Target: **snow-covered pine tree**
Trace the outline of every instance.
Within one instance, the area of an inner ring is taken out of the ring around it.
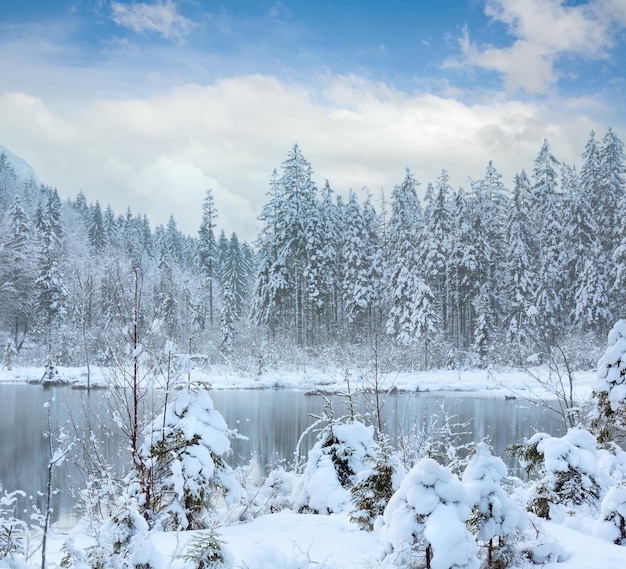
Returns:
[[[596,535],[614,543],[622,546],[626,545],[626,486],[622,484],[609,489],[602,501],[600,512],[600,520],[597,524],[595,530]]]
[[[371,464],[367,463],[375,458],[376,452],[373,426],[367,426],[361,422],[347,417],[336,419],[333,414],[332,406],[329,400],[325,399],[325,416],[318,419],[326,424],[318,434],[317,441],[308,454],[307,462],[300,478],[296,481],[292,495],[293,508],[297,511],[321,514],[329,514],[347,510],[350,506],[350,489],[357,481],[360,474],[371,471]]]
[[[68,291],[60,264],[62,257],[62,244],[63,230],[61,222],[61,205],[57,190],[45,187],[42,190],[42,199],[46,201],[41,205],[37,226],[39,238],[38,265],[35,287],[36,304],[38,319],[38,330],[41,336],[49,346],[54,334],[53,329],[61,323],[67,312]]]
[[[0,297],[0,317],[4,330],[11,333],[14,345],[19,352],[36,317],[35,310],[35,283],[37,276],[37,243],[33,236],[34,229],[30,217],[25,209],[19,196],[16,195],[8,209],[6,224],[3,229],[4,237],[2,241],[4,247],[0,246],[0,280],[2,284],[2,293]]]
[[[347,322],[355,332],[371,333],[374,323],[376,309],[381,304],[382,270],[381,244],[378,232],[380,221],[371,203],[369,193],[362,207],[360,206],[356,193],[350,190],[348,201],[344,207],[341,254],[343,278],[341,284],[342,299]]]
[[[535,305],[537,310],[537,322],[543,333],[543,341],[551,345],[562,328],[564,317],[563,297],[565,268],[562,217],[562,195],[557,192],[557,182],[558,176],[555,168],[559,164],[556,158],[552,155],[549,142],[545,140],[534,162],[533,176],[534,182],[531,196],[534,230],[537,236],[537,284]]]
[[[573,306],[573,322],[582,330],[592,330],[596,332],[604,329],[609,315],[609,299],[608,295],[609,285],[607,276],[609,265],[605,257],[591,206],[587,200],[587,193],[584,189],[575,170],[564,165],[561,176],[565,199],[565,212],[564,229],[566,233],[568,280],[568,286],[566,290],[566,305]]]
[[[472,183],[472,193],[468,203],[471,220],[471,231],[469,235],[471,246],[474,252],[474,261],[469,279],[471,286],[468,297],[474,310],[474,344],[483,353],[485,347],[475,341],[480,337],[483,344],[487,341],[494,343],[494,333],[503,310],[504,300],[502,283],[504,279],[504,248],[503,229],[508,202],[508,197],[499,173],[491,161],[487,165],[485,175],[482,179]],[[487,333],[486,326],[491,328]],[[478,357],[484,357],[484,353]]]
[[[253,319],[257,325],[266,325],[275,330],[280,326],[289,329],[292,336],[299,345],[304,343],[311,324],[311,304],[307,295],[305,272],[310,263],[312,251],[310,245],[313,235],[313,224],[317,215],[317,189],[312,179],[311,165],[304,157],[296,143],[283,163],[282,176],[274,175],[271,183],[270,200],[264,208],[260,218],[264,223],[257,245],[260,258],[259,268],[253,300]]]
[[[429,342],[436,332],[438,323],[434,296],[423,276],[420,261],[420,249],[419,238],[422,221],[422,212],[416,190],[418,184],[408,169],[403,183],[395,188],[391,197],[392,214],[388,226],[389,239],[388,243],[390,264],[387,269],[387,293],[390,307],[386,325],[386,332],[393,337],[395,341],[404,346],[411,346],[423,341],[425,354]]]
[[[626,320],[622,319],[615,323],[608,335],[606,350],[598,362],[597,369],[598,380],[593,393],[595,407],[592,413],[592,427],[600,444],[604,446],[609,446],[614,442],[620,443],[623,439],[626,432]]]
[[[230,437],[232,433],[228,428],[222,416],[214,407],[213,402],[204,386],[190,386],[177,394],[176,398],[146,427],[146,438],[139,452],[151,480],[147,485],[134,480],[129,493],[137,497],[140,507],[150,504],[151,512],[145,512],[145,517],[160,524],[166,530],[206,528],[207,521],[206,517],[215,506],[217,499],[223,497],[230,503],[238,498],[238,485],[232,470],[224,458],[230,451]],[[153,496],[144,496],[146,490],[152,492]]]
[[[372,469],[363,476],[351,489],[351,499],[355,509],[349,515],[350,521],[359,525],[362,530],[372,531],[378,517],[382,515],[391,497],[399,487],[402,480],[406,474],[406,470],[399,459],[394,453],[390,440],[386,436],[381,434],[375,448],[375,457],[370,459]]]
[[[575,428],[562,437],[553,437],[545,433],[537,433],[525,442],[512,447],[514,453],[524,465],[528,476],[534,476],[535,480],[527,506],[530,511],[543,518],[561,520],[564,516],[567,508],[587,509],[594,514],[599,505],[601,496],[608,483],[607,475],[599,466],[597,456],[596,439],[588,430]]]
[[[312,219],[310,234],[307,243],[309,261],[305,271],[308,299],[315,317],[312,325],[319,330],[324,328],[333,335],[336,329],[336,308],[338,292],[337,276],[338,272],[339,234],[339,213],[338,208],[333,199],[333,192],[327,180],[322,193],[322,199],[316,202],[315,210]]]
[[[517,362],[521,364],[524,354],[534,339],[535,289],[536,259],[533,253],[536,249],[535,236],[530,219],[530,183],[525,172],[523,171],[515,176],[513,195],[509,203],[504,232],[506,241],[505,268],[506,315],[505,320],[507,324],[508,339],[516,345]]]
[[[204,280],[207,298],[207,316],[209,325],[213,325],[214,308],[213,310],[214,298],[213,286],[216,273],[217,256],[214,228],[217,215],[212,189],[207,189],[202,207],[202,219],[198,234],[197,257],[197,267]],[[206,323],[204,318],[199,318],[202,329]]]
[[[475,541],[464,524],[470,514],[470,499],[466,489],[451,471],[430,458],[422,458],[409,472],[390,500],[377,526],[387,556],[392,556],[392,562],[397,566],[435,568],[452,567],[460,569],[477,569],[479,565]]]
[[[500,484],[507,477],[507,467],[501,459],[493,455],[486,443],[479,443],[476,447],[476,453],[467,465],[462,480],[469,492],[472,511],[467,523],[470,529],[484,545],[487,551],[486,568],[496,567],[502,569],[511,566],[517,556],[513,546],[525,529],[527,522],[525,512],[513,501]]]

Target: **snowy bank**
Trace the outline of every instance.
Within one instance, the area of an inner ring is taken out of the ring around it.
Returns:
[[[383,390],[434,392],[470,392],[475,395],[504,397],[553,398],[556,390],[562,389],[559,377],[546,367],[536,367],[528,370],[511,369],[486,370],[482,369],[464,370],[442,370],[390,372],[381,376],[378,381]],[[306,391],[332,393],[346,390],[348,376],[352,390],[371,387],[368,370],[351,369],[319,370],[269,370],[259,377],[223,366],[213,366],[209,369],[194,368],[190,374],[190,380],[207,383],[214,389],[268,389],[285,388]],[[12,370],[0,370],[0,383],[19,383],[40,381],[44,375],[44,367],[17,367]],[[78,388],[86,388],[88,376],[86,367],[57,367],[59,383]],[[575,398],[580,401],[588,400],[596,379],[596,371],[575,371],[573,386]],[[89,371],[89,382],[92,387],[106,386],[112,381],[113,375],[109,370],[93,367]]]

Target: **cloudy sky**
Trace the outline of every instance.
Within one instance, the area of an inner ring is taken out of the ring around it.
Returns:
[[[88,200],[111,205],[116,212],[146,213],[154,224],[166,222],[171,213],[185,233],[196,234],[205,190],[212,187],[219,212],[218,226],[251,240],[259,229],[256,218],[265,202],[272,170],[278,168],[295,142],[312,164],[319,187],[328,179],[335,192],[345,194],[349,188],[391,192],[409,166],[423,187],[446,168],[455,187],[482,176],[487,162],[492,159],[507,185],[522,167],[528,171],[545,137],[558,158],[577,165],[591,128],[602,136],[610,125],[624,141],[626,137],[626,0],[439,0],[435,2],[412,0],[145,0],[21,0],[4,3],[0,16],[0,143],[29,162],[44,183],[56,186],[64,199],[84,190]]]

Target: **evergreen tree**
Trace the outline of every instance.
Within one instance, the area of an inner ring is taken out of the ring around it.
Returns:
[[[529,210],[531,190],[529,181],[524,171],[515,176],[514,189],[505,224],[506,249],[505,256],[505,283],[507,314],[506,318],[508,339],[517,345],[518,362],[520,363],[524,349],[533,339],[533,331],[536,311],[535,306],[536,258],[533,254],[537,247]]]
[[[60,200],[55,189],[46,188],[44,193],[46,200],[39,218],[39,248],[37,277],[35,283],[36,305],[39,321],[39,332],[50,342],[52,335],[52,328],[59,324],[66,315],[68,292],[62,273],[60,265],[62,249],[62,241],[63,231],[60,216]]]
[[[343,305],[347,321],[352,329],[360,332],[371,331],[374,316],[373,312],[380,301],[381,262],[379,241],[377,232],[378,218],[368,199],[362,209],[355,193],[350,191],[348,202],[344,207],[341,255],[342,263],[342,280],[341,285]]]
[[[97,200],[89,215],[88,235],[90,244],[96,254],[101,253],[107,243],[107,237],[104,225],[104,221],[101,208],[99,203]]]
[[[562,218],[562,196],[557,193],[557,173],[555,168],[558,164],[557,159],[551,154],[549,142],[545,139],[541,149],[535,160],[533,173],[534,183],[531,198],[531,204],[534,215],[534,227],[537,237],[537,284],[535,305],[537,310],[538,323],[543,334],[543,340],[552,343],[562,328],[564,311],[563,300],[565,266]]]
[[[216,274],[216,246],[214,228],[215,230],[215,220],[217,216],[217,211],[215,207],[212,189],[208,189],[206,193],[202,207],[202,219],[199,231],[197,252],[198,260],[198,267],[206,285],[208,301],[208,309],[209,325],[213,324],[213,310],[214,297],[213,284]],[[204,318],[200,318],[201,327],[204,328]]]
[[[387,284],[390,307],[386,328],[388,334],[392,335],[397,342],[403,345],[415,345],[419,340],[423,340],[426,347],[437,328],[437,318],[434,305],[435,300],[430,288],[426,283],[421,272],[418,236],[422,213],[416,190],[417,183],[408,169],[403,183],[395,188],[392,194],[392,212],[389,224],[389,248],[391,261],[388,269]]]
[[[270,193],[271,197],[260,218],[265,224],[259,239],[260,267],[254,294],[253,317],[257,324],[268,325],[272,328],[279,324],[292,330],[297,343],[304,344],[312,327],[312,300],[308,292],[306,275],[312,266],[312,256],[319,249],[315,246],[314,229],[318,221],[317,190],[312,178],[312,169],[296,144],[283,163],[283,174],[278,178],[274,177]]]

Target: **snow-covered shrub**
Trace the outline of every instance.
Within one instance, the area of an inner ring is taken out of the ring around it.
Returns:
[[[210,528],[208,531],[197,534],[193,539],[186,549],[183,559],[187,564],[185,569],[231,569],[234,565],[234,559],[231,552],[219,538],[214,528]]]
[[[532,487],[532,495],[527,505],[530,511],[543,518],[554,518],[562,515],[563,507],[574,508],[587,507],[593,512],[597,509],[602,491],[607,485],[607,475],[599,466],[597,458],[596,439],[589,431],[582,429],[571,429],[562,437],[553,437],[545,433],[537,433],[526,442],[513,448],[514,453],[525,465],[527,475],[538,477]]]
[[[139,513],[130,508],[124,508],[105,522],[100,529],[97,538],[97,543],[88,549],[86,559],[88,566],[92,569],[160,569],[166,565],[150,539],[148,523]]]
[[[596,530],[596,535],[614,543],[620,545],[626,545],[626,485],[620,485],[610,489],[602,501],[601,508],[601,520],[598,524]]]
[[[462,479],[469,493],[472,510],[468,523],[470,530],[487,546],[487,567],[497,567],[502,568],[510,566],[515,559],[516,551],[512,546],[526,527],[527,520],[525,513],[508,495],[499,483],[507,476],[507,467],[499,457],[493,456],[488,446],[484,442],[477,445],[475,455],[467,466]]]
[[[372,469],[367,460],[373,459],[375,455],[374,431],[372,426],[367,426],[360,422],[354,421],[342,423],[331,419],[318,435],[318,440],[308,454],[308,459],[303,474],[296,483],[292,497],[293,508],[297,511],[327,514],[346,510],[350,504],[350,489],[357,481],[359,473]]]
[[[0,486],[0,515],[0,565],[4,559],[11,562],[19,560],[23,560],[26,553],[26,542],[28,529],[26,523],[14,517],[14,510],[18,495],[25,495],[20,491],[8,493]]]
[[[232,434],[220,413],[214,409],[213,402],[205,388],[198,389],[181,391],[163,413],[157,416],[147,430],[146,439],[140,453],[151,477],[150,484],[144,485],[153,495],[138,495],[139,503],[146,511],[147,517],[159,518],[164,529],[197,529],[205,527],[205,515],[217,497],[224,497],[230,505],[239,498],[239,488],[232,470],[224,458],[230,451],[230,438]]]
[[[608,334],[608,347],[598,362],[597,371],[598,380],[594,390],[595,409],[591,415],[592,425],[601,444],[605,444],[622,437],[626,431],[626,320],[619,320]]]
[[[362,530],[373,531],[375,520],[382,514],[392,495],[398,488],[406,473],[405,469],[398,457],[394,455],[388,439],[383,438],[376,447],[376,456],[368,461],[372,463],[372,470],[364,472],[364,476],[351,488],[352,502],[356,509],[350,513],[349,518],[353,523],[357,523]]]
[[[293,489],[293,485],[296,475],[294,471],[289,471],[282,467],[275,468],[259,483],[251,473],[254,467],[250,465],[238,468],[235,472],[241,489],[242,496],[238,506],[234,507],[230,514],[230,519],[235,519],[239,521],[246,521],[265,514],[275,513],[291,507],[290,497]]]
[[[429,458],[423,458],[411,469],[389,502],[382,517],[376,525],[387,555],[393,557],[393,563],[405,567],[425,566],[430,569],[476,569],[479,564],[476,554],[476,545],[464,522],[468,519],[470,512],[470,500],[466,489],[451,471]]]

